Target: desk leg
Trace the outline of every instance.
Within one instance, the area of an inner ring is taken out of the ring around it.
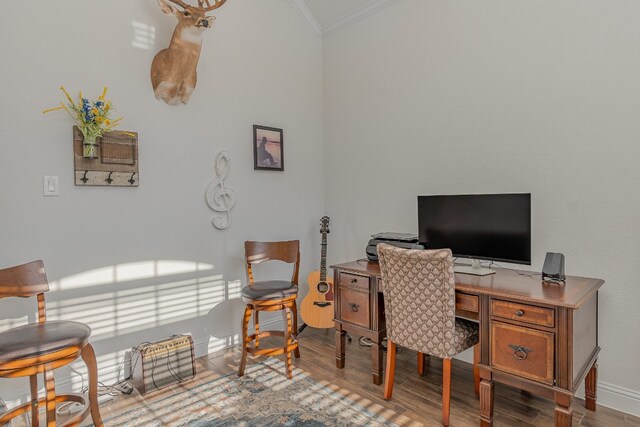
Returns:
[[[585,380],[585,407],[589,410],[596,411],[597,387],[597,360],[591,368],[588,373]]]
[[[491,427],[493,423],[494,395],[494,383],[492,380],[492,373],[481,368],[480,371],[481,380],[480,385],[480,415],[481,421],[480,423],[481,427]]]
[[[336,329],[335,339],[336,339],[335,345],[335,349],[336,367],[340,369],[344,368],[345,364],[345,347],[346,331]]]
[[[371,348],[372,354],[372,368],[373,382],[376,386],[382,384],[383,376],[383,348],[381,343],[372,340],[372,344]]]
[[[555,412],[555,427],[572,427],[572,410],[571,406],[572,400],[572,394],[557,393],[556,391],[555,396],[555,401],[556,405]]]

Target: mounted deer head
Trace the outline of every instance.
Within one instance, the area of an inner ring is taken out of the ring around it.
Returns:
[[[161,100],[170,105],[187,104],[191,94],[196,86],[197,76],[196,70],[200,54],[202,41],[202,32],[213,25],[214,17],[205,14],[222,6],[228,0],[198,0],[198,6],[192,6],[185,3],[181,0],[158,0],[160,7],[165,14],[173,14],[178,20],[169,47],[162,50],[154,57],[151,68],[151,79],[156,99]],[[170,2],[181,8],[181,10],[170,4]]]

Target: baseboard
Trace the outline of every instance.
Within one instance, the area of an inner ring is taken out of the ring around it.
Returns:
[[[597,404],[630,414],[636,416],[640,416],[640,392],[608,383],[599,381],[598,383],[597,398]]]

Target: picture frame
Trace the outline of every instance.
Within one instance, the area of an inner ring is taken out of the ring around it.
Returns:
[[[259,125],[253,125],[253,141],[254,163],[254,170],[284,171],[283,129]]]

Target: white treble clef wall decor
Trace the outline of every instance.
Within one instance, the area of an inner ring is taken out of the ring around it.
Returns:
[[[212,224],[218,229],[224,229],[228,228],[231,222],[231,216],[230,211],[236,203],[235,194],[233,190],[225,187],[224,180],[229,173],[231,165],[231,161],[226,151],[220,151],[216,157],[215,162],[215,168],[216,178],[208,187],[205,194],[205,199],[208,206],[213,210],[222,214],[213,217]]]

